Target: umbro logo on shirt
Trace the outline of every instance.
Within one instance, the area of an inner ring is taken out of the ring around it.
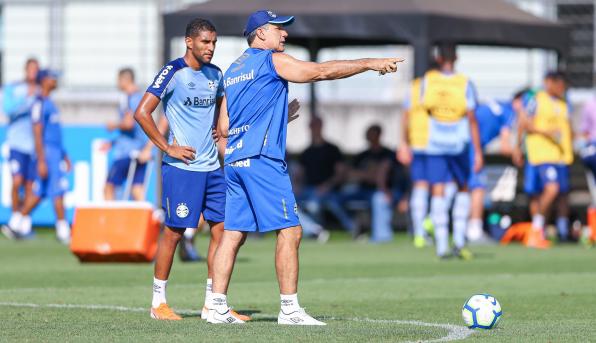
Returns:
[[[188,88],[192,90],[195,89],[196,85],[192,82],[188,83],[187,86],[190,87]]]

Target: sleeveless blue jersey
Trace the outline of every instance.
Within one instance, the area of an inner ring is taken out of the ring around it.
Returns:
[[[285,156],[288,112],[288,82],[280,77],[275,70],[272,60],[272,50],[249,48],[229,67],[224,76],[224,82],[229,118],[229,135],[225,155],[225,163],[228,164],[239,160],[261,155],[276,159],[284,160]]]

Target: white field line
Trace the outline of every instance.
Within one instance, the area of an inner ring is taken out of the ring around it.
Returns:
[[[467,339],[474,331],[462,326],[449,324],[429,323],[420,321],[400,320],[377,319],[363,318],[346,318],[326,317],[323,319],[338,321],[347,321],[388,324],[409,325],[415,326],[430,327],[444,329],[448,331],[447,335],[439,338],[425,341],[415,341],[418,342],[430,343],[433,342],[446,342]],[[135,312],[140,313],[145,312],[149,312],[148,308],[116,306],[112,305],[86,304],[41,304],[29,303],[7,302],[0,302],[0,306],[7,307],[32,308],[78,309],[89,310],[103,310],[125,312]],[[176,312],[189,315],[199,315],[200,311],[185,309],[177,309]],[[273,317],[273,315],[268,315],[260,314],[259,317]]]

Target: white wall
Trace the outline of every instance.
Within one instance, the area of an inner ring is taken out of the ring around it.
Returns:
[[[24,65],[27,58],[34,56],[38,58],[43,65],[49,62],[50,45],[49,36],[49,19],[50,17],[49,6],[45,5],[25,4],[12,4],[3,6],[4,46],[2,70],[3,80],[6,82],[23,79]]]

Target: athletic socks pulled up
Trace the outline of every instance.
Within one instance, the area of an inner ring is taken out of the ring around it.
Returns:
[[[431,211],[430,209],[432,223],[433,221],[434,228],[436,248],[436,252],[439,257],[445,256],[448,252],[449,248],[448,233],[448,210],[446,198],[437,196],[433,196],[431,199]]]
[[[159,305],[163,303],[167,303],[166,298],[166,294],[167,280],[160,280],[156,278],[154,278],[153,283],[153,290],[152,307],[155,308],[159,307]]]
[[[453,208],[452,212],[453,226],[453,240],[454,244],[457,249],[462,249],[465,245],[465,239],[467,227],[470,211],[470,195],[466,192],[460,192],[456,194]]]
[[[410,201],[413,230],[416,237],[423,237],[425,234],[424,228],[424,224],[423,224],[428,212],[428,198],[429,194],[428,189],[420,187],[415,187],[412,192],[412,195]]]

